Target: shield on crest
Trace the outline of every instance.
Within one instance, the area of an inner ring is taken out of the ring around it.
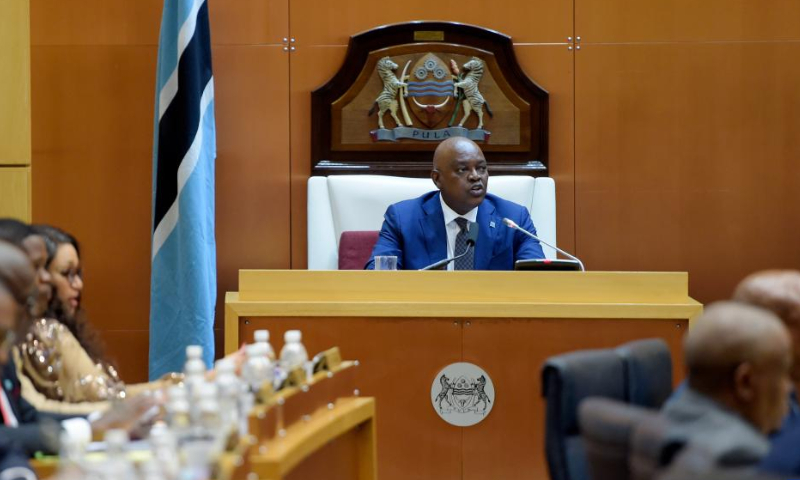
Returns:
[[[409,73],[407,92],[407,98],[409,106],[416,118],[424,125],[429,128],[433,128],[446,118],[450,116],[455,106],[453,79],[449,66],[442,60],[432,53],[428,53],[416,62]]]

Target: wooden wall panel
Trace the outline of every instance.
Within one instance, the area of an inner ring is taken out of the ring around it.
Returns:
[[[86,281],[85,305],[91,322],[102,331],[110,351],[125,351],[119,362],[127,380],[139,381],[146,377],[149,295],[152,147],[155,69],[162,0],[103,2],[84,0],[69,3],[35,0],[32,7],[33,79],[34,220],[55,224],[75,233],[83,245]],[[288,1],[264,0],[231,2],[211,0],[210,9],[215,70],[217,131],[217,219],[219,291],[234,290],[239,267],[284,268],[289,267],[289,141],[288,54],[282,51],[281,38],[288,34]],[[118,331],[140,332],[134,349]]]
[[[157,45],[161,14],[163,2],[159,0],[71,0],[67,2],[56,0],[31,0],[31,45]]]
[[[557,245],[569,252],[575,248],[574,182],[574,90],[573,51],[567,49],[567,45],[516,45],[515,51],[526,74],[549,93],[549,154],[550,176],[554,178],[556,185],[557,235]]]
[[[248,47],[216,46],[214,50],[216,93],[215,99],[218,145],[216,198],[217,202],[218,299],[217,312],[223,312],[224,292],[238,290],[238,270],[242,268],[290,268],[290,229],[289,146],[289,99],[287,95],[289,81],[288,54],[279,46],[252,46]]]
[[[800,231],[792,227],[800,222],[800,205],[795,197],[800,185],[796,162],[800,155],[800,138],[796,134],[800,119],[800,66],[788,60],[800,54],[798,43],[719,43],[711,44],[587,45],[576,55],[576,200],[577,248],[588,268],[603,270],[689,270],[690,294],[702,302],[728,297],[737,281],[752,271],[769,267],[800,268]]]
[[[29,165],[31,160],[30,99],[30,61],[29,0],[7,0],[0,2],[0,165]]]
[[[282,43],[282,38],[289,36],[288,12],[289,8],[288,0],[238,0],[234,1],[226,0],[209,0],[210,23],[212,43],[216,45],[274,45]],[[286,95],[285,90],[282,95]]]
[[[290,55],[291,75],[290,96],[291,108],[291,194],[292,268],[307,268],[307,183],[311,172],[310,165],[311,135],[311,91],[327,82],[338,70],[344,59],[346,48],[342,46],[313,46],[311,47],[300,47]]]
[[[575,33],[582,37],[582,42],[694,42],[718,40],[729,41],[783,41],[800,39],[800,3],[795,0],[771,0],[767,2],[748,0],[653,0],[649,1],[623,0],[575,0]]]
[[[30,200],[31,196],[30,187],[30,166],[16,166],[12,167],[4,166],[0,166],[0,218],[7,217],[17,218],[25,221],[29,221],[31,217],[31,209]]]
[[[487,0],[446,0],[435,2],[420,0],[393,2],[370,3],[357,0],[342,0],[335,2],[320,2],[316,0],[293,0],[291,4],[291,31],[299,46],[310,45],[346,45],[351,35],[382,25],[418,20],[447,20],[477,25],[497,30],[512,37],[514,42],[531,43],[542,43],[565,42],[572,30],[572,2],[539,0],[530,1],[508,0],[493,1]]]
[[[85,280],[84,303],[90,321],[100,329],[147,329],[149,316],[150,202],[153,119],[154,77],[144,72],[155,72],[156,50],[154,46],[33,46],[32,51],[33,130],[33,212],[35,221],[57,225],[73,233],[81,241]]]

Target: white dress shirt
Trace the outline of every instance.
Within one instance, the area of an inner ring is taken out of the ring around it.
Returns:
[[[440,200],[442,208],[445,228],[447,233],[447,259],[452,257],[456,254],[454,253],[456,237],[460,231],[460,228],[455,220],[461,216],[471,222],[475,223],[477,219],[478,206],[463,215],[460,215],[450,208],[445,202],[440,193]],[[454,262],[450,262],[447,267],[447,270],[454,270]],[[464,252],[458,252],[459,254]]]

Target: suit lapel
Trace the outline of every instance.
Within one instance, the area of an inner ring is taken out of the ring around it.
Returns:
[[[443,213],[439,197],[439,192],[422,205],[425,215],[420,221],[421,227],[425,240],[425,244],[429,258],[428,264],[444,259],[447,255],[447,236],[444,221]]]
[[[492,254],[499,223],[497,218],[495,218],[495,205],[486,197],[478,209],[477,222],[479,226],[479,234],[475,249],[474,266],[474,270],[486,270],[492,257]]]

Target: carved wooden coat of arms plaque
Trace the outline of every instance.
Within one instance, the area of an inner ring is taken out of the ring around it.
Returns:
[[[411,22],[378,28],[352,37],[344,65],[330,81],[312,94],[312,169],[314,174],[370,173],[426,176],[430,170],[431,153],[439,141],[454,136],[467,137],[481,144],[493,173],[525,173],[539,175],[547,175],[548,94],[525,75],[517,62],[510,37],[478,27],[446,22]]]

